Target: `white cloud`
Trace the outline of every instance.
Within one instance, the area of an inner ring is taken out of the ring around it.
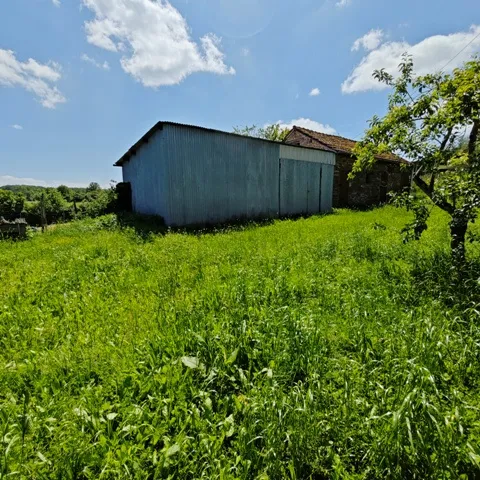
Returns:
[[[43,64],[43,65],[32,59],[30,59],[21,65],[21,67],[25,73],[34,77],[40,78],[48,82],[57,82],[61,77],[61,73],[60,75],[61,68],[59,64],[55,62],[50,61],[48,65]]]
[[[398,67],[403,53],[407,52],[413,57],[415,73],[422,75],[442,70],[448,62],[448,71],[460,66],[474,54],[480,52],[480,37],[475,38],[480,32],[480,26],[473,25],[467,32],[459,32],[448,35],[437,35],[429,37],[412,46],[406,42],[386,42],[366,55],[342,84],[342,93],[351,93],[372,90],[381,90],[389,87],[376,81],[372,76],[374,70],[384,68],[393,75],[398,75]],[[462,49],[465,49],[457,56]]]
[[[342,8],[350,5],[351,4],[351,0],[339,0],[335,5],[340,8]]]
[[[241,53],[242,56],[246,57],[250,55],[250,50],[247,48],[242,48],[240,53]]]
[[[22,126],[18,124],[13,124],[12,123],[11,128],[18,130],[23,130],[23,126]]]
[[[309,96],[316,96],[320,95],[320,92],[319,88],[314,88],[310,91]]]
[[[40,64],[35,60],[30,58],[25,62],[21,62],[17,60],[13,51],[0,49],[0,85],[8,87],[20,87],[34,94],[39,99],[41,104],[47,108],[55,108],[58,103],[63,103],[67,100],[53,84],[61,78],[61,70],[60,65],[54,62],[50,62],[47,64]]]
[[[38,180],[33,178],[24,178],[16,177],[8,175],[0,175],[0,186],[11,185],[25,185],[44,186],[48,186],[47,182],[42,180]]]
[[[279,124],[281,128],[286,128],[290,129],[294,126],[302,127],[319,132],[323,133],[332,134],[337,134],[336,130],[328,124],[326,125],[310,119],[306,118],[299,118],[288,122],[284,122],[280,120],[275,123]]]
[[[47,181],[33,178],[23,177],[18,177],[7,175],[0,175],[0,186],[11,185],[27,185],[34,186],[53,187],[57,187],[60,185],[66,185],[72,187],[84,187],[88,186],[89,182],[79,182],[57,181]],[[101,188],[108,188],[109,184],[101,184]]]
[[[97,62],[96,60],[90,57],[86,54],[82,54],[81,59],[83,61],[89,63],[94,66],[100,69],[106,70],[110,70],[110,66],[106,60],[102,63]]]
[[[200,38],[200,46],[190,38],[190,30],[184,18],[167,0],[82,0],[84,5],[94,13],[94,19],[85,23],[85,28],[88,42],[100,48],[114,52],[122,53],[121,63],[123,70],[148,87],[155,87],[178,84],[193,72],[209,72],[219,74],[234,74],[235,70],[224,63],[224,55],[220,49],[220,39],[211,33]]]
[[[56,7],[60,7],[61,3],[60,0],[52,0],[52,2]]]
[[[380,29],[372,29],[367,33],[363,36],[355,40],[352,46],[351,51],[358,51],[362,47],[368,51],[376,49],[381,43],[383,39],[384,35],[383,31]]]

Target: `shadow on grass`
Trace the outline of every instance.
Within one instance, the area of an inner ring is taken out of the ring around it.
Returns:
[[[164,235],[169,231],[165,224],[163,218],[151,215],[139,215],[128,212],[121,212],[116,214],[117,224],[120,228],[129,228],[134,230],[135,234],[141,238],[146,239],[152,235]]]
[[[414,288],[419,297],[429,297],[439,299],[449,307],[456,305],[468,308],[480,304],[480,258],[471,258],[460,268],[453,261],[450,252],[445,251],[435,253],[432,257],[418,259],[415,263],[411,272]]]
[[[354,212],[368,212],[380,209],[388,205],[392,205],[392,203],[390,202],[385,202],[381,203],[372,204],[358,205],[346,205],[335,207],[337,209],[346,210]]]
[[[261,218],[251,219],[241,218],[214,224],[191,225],[182,227],[167,227],[163,219],[158,216],[143,215],[126,212],[116,214],[118,225],[122,228],[132,228],[138,236],[143,239],[147,239],[154,235],[164,235],[170,232],[180,233],[193,235],[220,234],[236,231],[243,231],[247,229],[267,226],[272,224],[277,220],[297,220],[312,217],[310,216],[300,215],[284,216],[277,218]],[[333,210],[331,213],[319,214],[313,216],[323,216],[337,214]]]

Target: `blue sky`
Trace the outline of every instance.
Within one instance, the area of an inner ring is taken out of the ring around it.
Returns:
[[[477,0],[457,0],[454,4],[441,0],[392,1],[388,0],[235,0],[46,0],[1,0],[0,8],[0,184],[12,183],[85,185],[94,180],[106,185],[112,179],[119,181],[122,173],[111,165],[159,119],[212,127],[229,131],[235,126],[256,124],[261,126],[280,121],[286,125],[296,124],[352,138],[360,137],[371,115],[384,113],[388,91],[380,89],[371,79],[372,69],[384,67],[393,71],[403,51],[410,51],[420,73],[438,70],[450,61],[445,70],[455,67],[480,50],[480,8]],[[466,46],[461,54],[450,60]]]

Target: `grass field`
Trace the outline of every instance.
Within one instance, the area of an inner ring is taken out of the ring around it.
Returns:
[[[363,213],[340,211],[332,215],[200,235],[173,233],[162,236],[138,236],[133,229],[116,229],[113,217],[74,223],[20,243],[0,242],[0,478],[61,479],[173,478],[178,479],[368,479],[397,478],[435,479],[480,478],[480,284],[474,270],[480,262],[480,251],[469,245],[472,272],[465,274],[462,281],[449,264],[447,219],[436,211],[421,242],[403,244],[399,231],[410,215],[390,207]]]

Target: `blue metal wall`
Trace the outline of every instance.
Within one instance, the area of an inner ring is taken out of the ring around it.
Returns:
[[[280,159],[280,215],[284,216],[300,214],[312,214],[317,213],[321,210],[320,205],[321,196],[320,196],[322,164],[318,163],[288,159]]]
[[[180,126],[166,125],[162,133],[166,151],[168,186],[167,209],[164,216],[168,224],[183,225],[202,223],[214,223],[230,219],[243,217],[248,218],[275,216],[278,210],[278,183],[271,180],[278,177],[278,145],[244,137],[239,137],[221,133],[216,133]]]
[[[166,124],[122,166],[124,181],[131,183],[133,206],[135,212],[162,216],[168,225],[181,225],[215,223],[240,218],[265,218],[330,210],[332,198],[334,153],[294,147],[185,126]],[[282,159],[282,155],[292,157]]]
[[[322,164],[321,189],[321,200],[320,202],[321,212],[330,212],[332,208],[333,196],[334,169],[335,164]]]
[[[166,210],[166,160],[162,140],[162,131],[157,131],[151,139],[147,143],[142,146],[141,150],[122,166],[123,182],[131,182],[132,192],[132,206],[134,211],[143,214],[163,216]]]

